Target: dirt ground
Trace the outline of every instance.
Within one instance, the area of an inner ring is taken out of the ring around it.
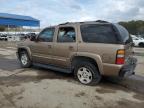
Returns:
[[[143,108],[144,106],[144,95],[130,90],[121,86],[112,83],[108,81],[103,79],[101,83],[99,85],[95,86],[85,86],[79,83],[74,79],[72,74],[66,74],[50,70],[49,70],[34,66],[32,68],[28,68],[24,69],[19,66],[19,62],[16,59],[15,51],[15,47],[10,44],[11,45],[4,45],[0,47],[0,108],[117,108]],[[143,75],[144,69],[143,65],[144,63],[143,56],[136,55],[138,56],[135,56],[139,59],[138,66],[136,70],[136,74]]]

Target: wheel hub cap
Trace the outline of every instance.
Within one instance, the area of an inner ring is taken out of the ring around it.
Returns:
[[[27,56],[25,55],[27,54],[22,54],[21,57],[21,61],[23,65],[26,65],[28,60]]]
[[[77,76],[81,83],[86,84],[90,83],[92,80],[92,73],[89,69],[85,67],[82,67],[78,69],[78,71]]]

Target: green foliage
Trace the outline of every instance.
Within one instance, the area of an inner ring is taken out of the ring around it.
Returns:
[[[144,34],[144,21],[140,20],[134,21],[133,19],[132,21],[124,22],[119,22],[119,24],[125,27],[129,32],[131,34],[135,35]]]

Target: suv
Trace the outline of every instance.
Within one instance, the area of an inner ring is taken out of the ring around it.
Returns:
[[[40,66],[59,71],[69,73],[74,73],[75,77],[83,84],[88,85],[94,85],[100,82],[102,76],[117,76],[122,77],[134,74],[134,70],[136,65],[136,60],[133,56],[132,40],[127,30],[119,24],[115,24],[104,21],[100,21],[84,22],[66,23],[51,27],[46,28],[39,33],[39,35],[19,44],[18,45],[17,55],[22,67],[26,68],[31,66],[32,64],[36,64]]]

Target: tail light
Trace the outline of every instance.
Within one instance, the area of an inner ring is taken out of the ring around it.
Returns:
[[[125,50],[123,49],[121,49],[117,51],[116,58],[116,64],[124,64],[125,60]]]

